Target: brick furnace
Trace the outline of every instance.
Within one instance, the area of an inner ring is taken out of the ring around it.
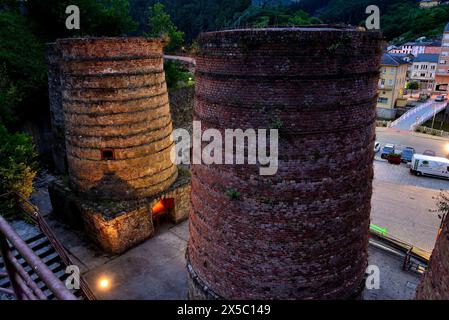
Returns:
[[[157,215],[166,212],[175,223],[187,219],[190,187],[188,175],[178,175],[178,167],[171,162],[170,154],[173,143],[171,135],[173,130],[163,64],[163,44],[161,40],[140,38],[82,38],[57,40],[56,49],[60,57],[59,63],[61,95],[65,132],[65,144],[69,175],[67,184],[54,185],[50,188],[53,205],[57,214],[74,219],[79,215],[89,235],[106,251],[119,253],[152,236],[154,229],[153,223]]]
[[[192,299],[348,299],[359,296],[366,271],[372,188],[377,89],[382,38],[380,33],[330,27],[237,30],[208,33],[200,35],[196,74],[195,120],[201,121],[202,129],[215,128],[222,132],[226,129],[279,129],[279,172],[273,176],[259,176],[259,167],[252,165],[193,165],[190,223],[190,238],[188,247],[189,294]],[[228,190],[232,190],[240,197],[231,197]]]

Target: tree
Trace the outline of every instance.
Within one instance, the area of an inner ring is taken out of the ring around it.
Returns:
[[[4,124],[8,125],[9,127],[25,117],[32,117],[37,114],[45,112],[48,106],[47,101],[47,81],[46,66],[44,52],[44,45],[34,34],[36,30],[34,25],[25,18],[17,13],[9,12],[0,12],[0,86],[1,90],[0,95],[0,116]]]
[[[78,0],[75,2],[71,0],[33,0],[27,2],[28,18],[36,23],[42,37],[46,41],[54,41],[56,38],[78,36],[119,36],[129,34],[137,28],[137,24],[132,18],[129,13],[129,4],[128,0]],[[66,7],[75,3],[80,8],[80,14],[81,26],[80,30],[66,30],[65,23],[67,16],[65,12]]]
[[[406,84],[406,88],[409,90],[412,90],[413,93],[413,90],[418,90],[419,88],[420,87],[418,82],[416,81],[411,81]]]
[[[23,93],[19,92],[16,86],[10,79],[5,65],[0,65],[0,123],[10,124],[14,123],[17,119],[16,114],[17,107],[20,102],[22,98]]]
[[[177,61],[167,60],[164,65],[165,72],[167,85],[170,90],[175,90],[182,87],[193,85],[193,75],[179,62]]]
[[[190,43],[202,32],[220,30],[225,28],[229,28],[242,12],[246,10],[251,4],[251,0],[153,0],[130,0],[131,6],[131,12],[133,16],[140,24],[139,29],[145,32],[152,32],[148,25],[149,9],[159,2],[165,6],[165,10],[170,16],[173,22],[184,34],[184,38],[186,42]]]
[[[258,28],[262,27],[277,26],[296,26],[322,23],[321,20],[315,17],[311,17],[308,13],[302,10],[298,10],[291,14],[291,10],[287,7],[283,6],[271,7],[265,7],[251,6],[240,15],[233,24],[233,27],[245,26]]]
[[[150,9],[150,15],[148,20],[148,24],[151,30],[146,35],[150,37],[160,37],[164,38],[168,42],[166,46],[166,52],[173,52],[181,47],[184,41],[184,33],[178,30],[168,14],[164,10],[165,6],[159,2],[153,5]]]
[[[36,154],[30,137],[24,134],[17,133],[13,134],[9,133],[4,126],[0,123],[0,196],[11,191],[16,193],[26,199],[30,196],[33,190],[33,180],[36,174],[36,164],[35,160]],[[16,202],[8,198],[0,198],[0,214],[7,216],[12,216],[17,213]]]

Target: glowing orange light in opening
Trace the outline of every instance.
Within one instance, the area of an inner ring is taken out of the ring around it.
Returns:
[[[155,215],[165,212],[169,211],[169,210],[174,208],[174,199],[162,199],[152,208],[152,212],[154,216]]]

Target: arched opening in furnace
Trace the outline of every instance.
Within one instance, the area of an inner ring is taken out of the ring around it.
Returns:
[[[154,226],[157,227],[161,224],[161,222],[165,221],[172,215],[175,208],[175,203],[173,198],[166,198],[162,199],[153,206],[152,211],[152,217]]]

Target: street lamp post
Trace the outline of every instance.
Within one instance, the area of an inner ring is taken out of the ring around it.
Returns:
[[[434,127],[436,116],[436,106],[435,104],[431,105],[433,106],[433,114],[432,129],[432,133],[434,129]]]

